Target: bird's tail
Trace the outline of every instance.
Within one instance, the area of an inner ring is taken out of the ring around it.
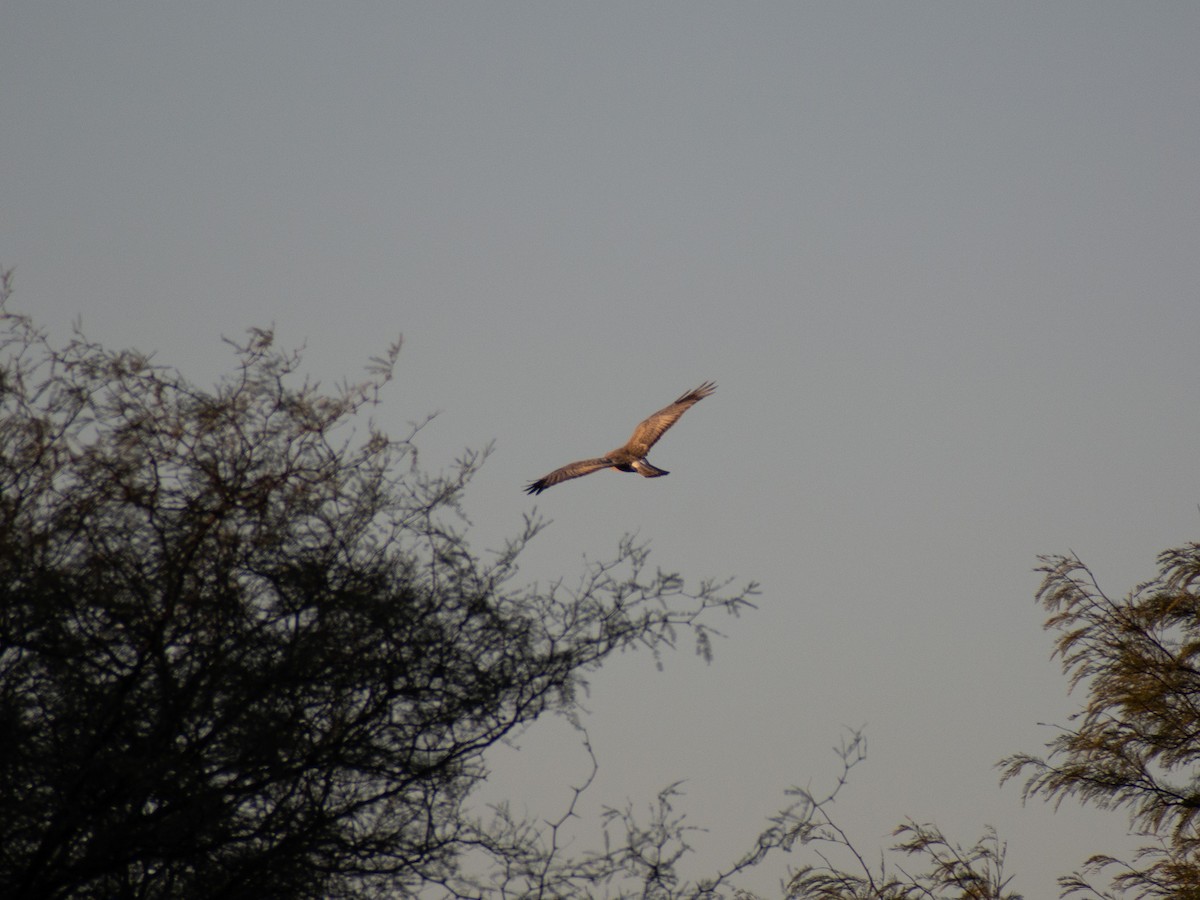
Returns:
[[[668,471],[656,467],[643,459],[634,463],[634,469],[641,475],[648,478],[664,476],[669,474]]]

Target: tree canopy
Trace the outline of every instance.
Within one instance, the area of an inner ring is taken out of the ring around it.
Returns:
[[[649,568],[646,547],[625,538],[612,559],[544,589],[515,582],[517,556],[542,525],[530,518],[502,551],[484,561],[467,546],[459,506],[462,490],[487,453],[466,452],[445,475],[419,469],[412,434],[393,439],[363,416],[391,375],[399,344],[372,362],[366,381],[329,391],[298,378],[299,356],[278,351],[268,330],[231,344],[236,366],[213,389],[201,389],[141,352],[108,350],[80,334],[57,348],[29,319],[4,310],[0,329],[0,894],[6,897],[360,897],[438,887],[450,894],[523,893],[561,861],[510,820],[485,823],[469,814],[465,798],[486,773],[485,750],[549,710],[571,713],[582,678],[617,649],[640,646],[659,653],[688,631],[708,653],[709,614],[744,609],[753,591],[709,582],[690,589],[678,575]],[[494,861],[473,881],[458,863],[465,852]]]

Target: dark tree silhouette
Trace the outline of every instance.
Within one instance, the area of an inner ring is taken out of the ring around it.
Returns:
[[[467,795],[486,774],[483,751],[547,711],[573,711],[582,677],[618,649],[641,646],[659,654],[688,631],[709,651],[708,612],[742,610],[754,590],[707,582],[691,590],[678,575],[649,570],[645,547],[625,538],[612,560],[585,570],[576,585],[516,585],[516,558],[542,525],[533,518],[503,550],[485,562],[467,546],[459,506],[462,490],[487,453],[466,453],[446,475],[419,470],[412,436],[392,439],[360,416],[391,376],[398,345],[373,362],[367,381],[328,392],[297,378],[298,356],[274,350],[270,331],[254,330],[244,344],[233,344],[236,371],[207,391],[135,351],[110,351],[78,333],[62,347],[0,303],[0,895],[6,898],[365,897],[411,893],[553,895],[622,876],[687,894],[675,874],[640,869],[635,857],[650,844],[628,815],[629,840],[587,857],[565,859],[552,829],[499,815],[486,823],[470,814]],[[769,829],[748,855],[692,893],[700,895],[784,841]],[[481,874],[464,875],[464,854]]]

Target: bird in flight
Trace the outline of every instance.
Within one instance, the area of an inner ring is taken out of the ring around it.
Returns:
[[[606,468],[610,468],[624,472],[635,472],[647,478],[663,476],[669,473],[650,464],[646,457],[650,449],[671,426],[693,405],[714,392],[717,386],[711,382],[706,382],[698,387],[684,394],[668,406],[651,415],[638,425],[627,443],[602,457],[576,461],[560,468],[529,484],[525,489],[527,494],[539,494],[550,486]]]

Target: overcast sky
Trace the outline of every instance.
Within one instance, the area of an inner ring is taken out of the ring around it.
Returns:
[[[903,817],[935,821],[964,843],[993,823],[1008,841],[1014,886],[1032,900],[1056,895],[1052,880],[1094,852],[1121,850],[1124,817],[1021,805],[1017,787],[998,788],[994,763],[1007,753],[1038,750],[1073,708],[1035,602],[1037,554],[1076,551],[1116,595],[1154,574],[1157,552],[1196,539],[1200,517],[1200,6],[1188,3],[198,3],[55,3],[9,0],[0,12],[0,265],[16,267],[15,309],[31,313],[63,340],[77,317],[94,339],[149,351],[207,385],[233,362],[221,338],[272,323],[283,346],[306,345],[307,370],[326,380],[354,377],[402,331],[406,349],[376,418],[393,431],[438,410],[420,442],[422,463],[436,470],[494,439],[496,451],[466,497],[477,549],[497,546],[534,507],[553,521],[522,568],[529,580],[571,579],[631,530],[652,543],[652,563],[695,579],[728,576],[763,582],[758,611],[728,622],[709,667],[683,646],[660,674],[646,655],[618,656],[593,680],[587,721],[602,770],[589,807],[647,802],[662,785],[686,778],[688,821],[710,828],[688,873],[698,877],[739,855],[790,784],[829,785],[842,726],[866,725],[870,757],[853,775],[836,815],[871,859]],[[720,384],[650,454],[671,476],[653,481],[605,471],[529,499],[521,486],[564,462],[610,450],[646,415],[707,378]],[[497,758],[488,797],[510,796],[545,815],[563,807],[588,762],[565,728],[550,721]],[[749,883],[762,889],[814,856],[801,849]]]

